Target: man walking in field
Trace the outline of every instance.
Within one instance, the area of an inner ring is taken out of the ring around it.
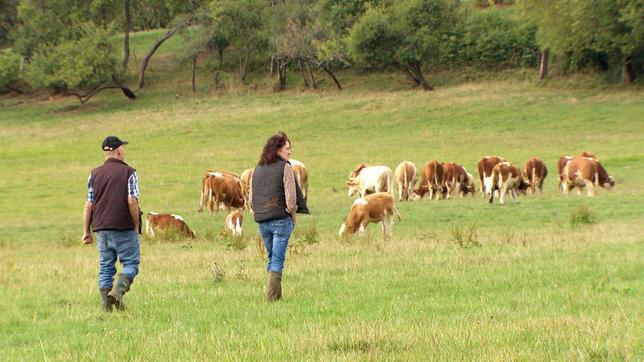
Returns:
[[[140,243],[138,234],[140,230],[140,213],[138,205],[139,188],[136,170],[124,162],[126,142],[114,136],[107,136],[103,142],[102,147],[106,160],[103,165],[92,170],[88,180],[88,193],[83,215],[83,242],[90,245],[93,241],[92,231],[97,233],[97,246],[99,253],[99,268],[98,281],[102,302],[103,309],[110,313],[115,305],[118,310],[124,310],[123,296],[129,290],[130,286],[138,272],[140,260]],[[122,266],[122,270],[115,284],[113,280],[116,273],[115,264],[118,257]]]

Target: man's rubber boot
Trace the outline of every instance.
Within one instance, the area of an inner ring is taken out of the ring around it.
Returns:
[[[113,306],[113,298],[109,297],[108,294],[110,291],[110,289],[100,289],[100,293],[102,301],[102,307],[105,312],[112,312]]]
[[[282,295],[281,282],[282,272],[274,272],[270,271],[268,275],[268,281],[266,294],[266,298],[268,302],[276,301],[281,299]]]
[[[109,297],[113,299],[113,304],[116,306],[117,310],[125,310],[125,305],[123,302],[123,297],[125,293],[129,291],[132,280],[126,275],[120,272],[119,276],[112,289],[108,294]]]

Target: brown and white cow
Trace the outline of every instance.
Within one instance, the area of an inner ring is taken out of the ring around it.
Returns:
[[[250,192],[252,176],[254,169],[250,168],[243,171],[240,176],[240,184],[242,192],[242,195],[244,199],[244,207],[246,210],[250,210],[249,199]]]
[[[495,191],[499,190],[499,200],[500,204],[504,204],[505,195],[509,192],[514,201],[518,202],[517,197],[517,191],[525,193],[528,186],[523,179],[521,172],[517,167],[508,162],[501,162],[492,168],[492,183],[491,183],[489,203],[493,203]]]
[[[215,175],[227,177],[231,178],[235,180],[240,181],[240,176],[236,173],[228,171],[220,170],[207,170],[202,180],[201,192],[200,196],[200,200],[198,212],[202,212],[204,205],[211,203],[210,196],[212,195],[212,191],[210,187],[211,184],[210,179]],[[213,210],[210,208],[211,214]]]
[[[440,200],[444,185],[444,172],[443,165],[440,161],[432,160],[425,163],[423,170],[420,177],[420,181],[417,189],[414,190],[414,199],[418,199],[424,197],[425,194],[429,193],[429,200],[433,199],[434,195]]]
[[[594,158],[577,156],[572,158],[564,167],[562,184],[564,193],[566,194],[575,187],[577,187],[579,195],[584,187],[587,187],[587,196],[595,196],[597,187],[601,186],[609,190],[613,188],[615,183],[613,179],[606,171],[599,161]]]
[[[151,237],[156,237],[156,232],[160,230],[177,232],[186,237],[195,238],[197,234],[189,228],[181,216],[170,214],[162,214],[153,212],[149,212],[146,221],[146,233]]]
[[[363,163],[356,167],[351,173],[346,183],[348,187],[348,196],[352,196],[357,192],[361,198],[362,197],[372,193],[383,192],[388,192],[393,194],[393,174],[390,168],[386,166],[369,166]]]
[[[563,156],[559,158],[557,166],[558,176],[558,184],[557,186],[558,190],[563,192],[563,171],[566,165],[573,157],[571,156]]]
[[[242,193],[241,183],[239,178],[236,179],[220,172],[214,172],[209,174],[207,181],[207,187],[208,191],[207,200],[209,210],[212,214],[214,206],[215,212],[219,211],[220,206],[224,206],[229,210],[232,208],[244,208],[244,199]]]
[[[537,157],[533,157],[526,161],[524,168],[524,174],[526,181],[529,185],[532,194],[534,194],[538,188],[541,194],[543,192],[543,186],[544,180],[548,173],[547,167],[544,161]]]
[[[304,164],[299,161],[294,159],[290,159],[289,161],[292,167],[295,178],[300,187],[304,199],[307,200],[308,190],[308,176],[309,178],[308,172]]]
[[[240,210],[236,210],[229,213],[226,217],[224,221],[224,230],[223,232],[224,236],[230,233],[235,237],[239,237],[242,235],[243,227],[243,214]]]
[[[398,188],[399,197],[398,201],[407,201],[411,199],[413,194],[413,190],[415,183],[417,179],[416,172],[416,166],[412,162],[408,161],[402,161],[396,168],[394,172],[394,179],[396,184]]]
[[[488,196],[492,187],[492,171],[495,166],[500,163],[507,161],[502,157],[498,156],[485,156],[479,160],[477,164],[477,168],[480,184],[481,190],[484,198]]]
[[[457,191],[462,198],[469,193],[474,194],[474,188],[472,176],[463,166],[456,163],[443,163],[444,181],[444,191],[448,200],[454,191]]]
[[[393,219],[394,213],[401,220],[400,216],[394,205],[394,201],[393,197],[390,193],[380,192],[361,197],[355,200],[349,212],[346,222],[342,224],[338,235],[353,234],[358,232],[360,236],[364,236],[367,224],[371,222],[376,223],[380,223],[383,233],[385,237],[392,235]]]

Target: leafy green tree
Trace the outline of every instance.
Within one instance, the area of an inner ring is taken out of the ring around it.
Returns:
[[[13,32],[18,20],[17,13],[17,8],[18,0],[0,0],[0,48],[7,45],[11,44],[13,40]]]
[[[376,69],[382,69],[392,66],[402,70],[417,85],[421,86],[425,91],[434,89],[426,80],[424,74],[424,67],[438,64],[441,59],[441,43],[455,25],[455,13],[451,3],[441,0],[403,0],[388,8],[375,8],[369,9],[353,28],[350,37],[350,50],[353,57],[359,62]]]
[[[644,21],[644,0],[604,0],[586,1],[564,0],[521,0],[517,2],[521,7],[525,16],[535,22],[538,26],[537,41],[543,49],[547,49],[556,54],[567,54],[572,55],[573,59],[578,59],[588,52],[602,53],[610,55],[614,54],[621,58],[622,66],[622,78],[624,83],[629,83],[634,77],[632,66],[633,58],[641,57],[644,47],[643,25]]]
[[[119,69],[116,53],[111,39],[114,33],[113,29],[98,27],[90,22],[86,22],[77,27],[80,35],[77,39],[61,42],[56,45],[42,46],[37,49],[32,56],[32,61],[26,69],[25,79],[33,86],[37,88],[45,87],[65,94],[74,95],[83,103],[98,91],[107,88],[123,88],[114,82]]]
[[[250,58],[253,54],[261,52],[267,49],[269,37],[267,30],[267,25],[269,24],[268,13],[270,3],[265,0],[215,0],[210,3],[212,11],[213,17],[221,30],[224,36],[229,39],[237,54],[239,67],[238,71],[239,77],[242,81],[245,79]]]

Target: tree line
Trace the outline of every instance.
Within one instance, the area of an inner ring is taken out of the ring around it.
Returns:
[[[27,91],[42,88],[77,96],[82,103],[103,89],[121,88],[126,96],[134,98],[134,91],[126,84],[130,50],[129,35],[134,31],[162,28],[167,30],[150,48],[137,68],[137,91],[144,87],[146,67],[158,48],[171,36],[183,37],[175,60],[192,67],[192,79],[194,87],[198,62],[208,61],[216,83],[223,71],[234,75],[244,82],[249,73],[270,70],[271,76],[277,76],[279,89],[287,88],[287,71],[296,72],[307,87],[315,88],[319,82],[315,74],[325,73],[340,90],[342,85],[335,73],[345,70],[364,72],[394,70],[406,75],[413,84],[425,90],[434,88],[428,75],[444,69],[463,67],[498,69],[513,67],[539,67],[539,77],[546,78],[551,63],[566,73],[589,68],[603,70],[620,68],[622,82],[628,84],[644,70],[644,0],[352,0],[0,0],[0,91]],[[123,35],[122,52],[116,50],[115,35]]]

